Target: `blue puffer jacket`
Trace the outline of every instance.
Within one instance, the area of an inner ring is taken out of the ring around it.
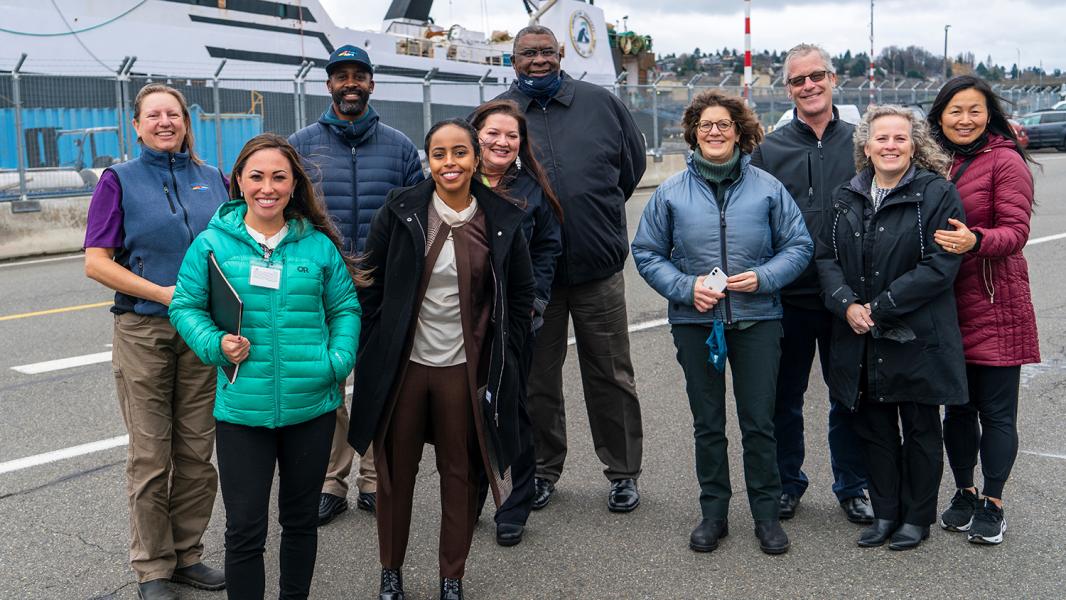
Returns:
[[[380,122],[372,106],[360,121],[349,122],[338,119],[330,106],[317,122],[292,134],[288,140],[299,153],[309,174],[325,199],[328,211],[341,232],[344,252],[361,251],[374,214],[384,203],[385,197],[392,189],[414,185],[424,179],[417,149],[410,139],[399,131]]]
[[[669,300],[668,318],[671,323],[704,323],[720,320],[727,322],[780,319],[782,314],[778,291],[802,273],[813,253],[813,246],[800,211],[782,184],[766,172],[749,164],[751,157],[742,154],[740,176],[725,192],[723,201],[716,200],[710,186],[697,172],[690,156],[687,169],[671,177],[658,187],[646,206],[632,246],[633,255],[639,272],[652,288]],[[728,292],[713,310],[700,314],[693,305],[693,292],[696,278],[710,272],[715,266],[732,275],[751,270],[758,276],[759,288],[753,293]]]

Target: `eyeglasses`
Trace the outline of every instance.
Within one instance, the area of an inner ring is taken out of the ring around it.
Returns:
[[[819,82],[826,78],[830,73],[826,70],[818,70],[820,71],[815,71],[807,75],[801,75],[792,77],[787,80],[790,85],[794,87],[798,87],[802,86],[808,77],[813,82]]]
[[[710,133],[713,127],[717,127],[718,131],[723,133],[732,128],[735,122],[727,119],[724,119],[716,121],[703,121],[699,122],[698,127],[699,132],[704,133]]]
[[[518,51],[517,54],[522,57],[527,59],[531,59],[539,56],[550,59],[558,55],[558,49],[553,47],[539,48],[541,49],[532,48],[528,48]]]

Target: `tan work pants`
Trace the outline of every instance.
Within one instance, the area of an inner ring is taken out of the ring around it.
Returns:
[[[364,455],[359,457],[348,442],[349,414],[346,401],[342,402],[336,413],[336,422],[327,470],[322,492],[346,498],[350,487],[346,480],[352,469],[353,461],[358,457],[359,471],[355,482],[360,493],[377,493],[377,473],[375,468],[373,448],[369,447]],[[341,383],[341,396],[345,397],[346,383]]]

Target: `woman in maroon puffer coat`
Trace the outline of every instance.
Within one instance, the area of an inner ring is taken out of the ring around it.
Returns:
[[[952,220],[953,230],[939,230],[933,238],[947,251],[965,256],[954,285],[967,368],[969,404],[946,407],[944,421],[945,446],[958,490],[940,520],[945,530],[967,532],[970,543],[999,544],[1007,527],[1002,508],[1002,492],[1018,451],[1017,415],[1021,364],[1040,362],[1036,319],[1031,299],[1027,265],[1022,251],[1028,240],[1034,196],[1033,178],[1027,163],[1034,162],[1020,146],[995,93],[983,80],[968,75],[951,79],[938,93],[927,120],[942,146],[953,155],[952,177],[962,198],[966,214],[966,224]],[[974,471],[979,454],[984,480],[980,497],[974,484]]]

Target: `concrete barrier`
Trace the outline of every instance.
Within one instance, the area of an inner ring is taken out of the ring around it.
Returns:
[[[4,260],[79,251],[84,240],[86,220],[90,196],[40,199],[41,212],[13,213],[13,202],[0,202],[0,260]],[[649,156],[646,172],[638,188],[647,189],[656,187],[669,177],[685,168],[685,155],[671,154],[663,156],[661,162],[656,162]]]

